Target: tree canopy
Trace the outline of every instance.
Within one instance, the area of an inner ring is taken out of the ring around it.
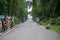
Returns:
[[[27,17],[27,11],[25,6],[26,6],[25,2],[26,4],[25,0],[0,0],[0,14],[5,15],[9,16],[7,15],[12,16],[13,16],[13,15],[19,18],[26,17]],[[26,15],[23,15],[24,14]]]
[[[60,11],[59,13],[60,5],[59,7],[60,1],[58,0],[33,0],[33,13],[32,14],[35,20],[37,16],[38,18],[39,16],[40,20],[47,19],[47,20],[51,18],[55,18],[59,16],[60,16]]]

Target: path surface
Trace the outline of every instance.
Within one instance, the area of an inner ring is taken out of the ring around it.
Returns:
[[[38,25],[38,24],[32,21],[28,21],[26,22],[21,24],[17,26],[17,28],[11,32],[4,36],[2,37],[4,38],[0,38],[0,40],[60,40],[60,35],[52,31],[45,29],[42,25]]]

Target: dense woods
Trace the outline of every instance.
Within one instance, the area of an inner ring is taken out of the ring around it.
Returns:
[[[25,17],[26,19],[27,15],[26,5],[25,2],[26,4],[25,0],[0,0],[0,16],[1,14],[4,15],[11,16],[15,16],[20,19],[23,17]]]
[[[56,19],[58,18],[59,19],[58,17],[60,16],[60,11],[59,13],[60,9],[60,4],[59,6],[60,2],[59,0],[33,0],[33,16],[34,18],[39,17],[41,21],[42,20],[44,19],[48,20],[53,18]]]
[[[55,26],[59,26],[58,29],[60,29],[60,25],[59,27],[60,23],[60,0],[33,0],[33,11],[32,16],[33,14],[33,18],[35,21],[38,16],[41,23],[41,21],[44,23],[48,25],[49,24],[54,25],[55,28]],[[60,32],[60,31],[59,30],[59,32]]]

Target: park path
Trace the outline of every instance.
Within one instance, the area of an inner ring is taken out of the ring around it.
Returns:
[[[50,30],[45,29],[42,25],[39,25],[33,21],[27,21],[23,23],[18,25],[15,30],[12,31],[6,35],[5,35],[1,38],[0,39],[1,40],[60,40],[60,35],[55,32],[54,32]]]

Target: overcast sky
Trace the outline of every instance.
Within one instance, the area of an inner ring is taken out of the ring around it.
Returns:
[[[25,0],[28,1],[33,1],[31,0]]]
[[[32,10],[32,6],[31,6],[30,10],[28,5],[28,7],[28,12],[31,12]],[[25,1],[30,1],[31,2],[33,0],[27,0]]]
[[[31,12],[32,10],[32,5],[30,9],[28,7],[28,12]]]

